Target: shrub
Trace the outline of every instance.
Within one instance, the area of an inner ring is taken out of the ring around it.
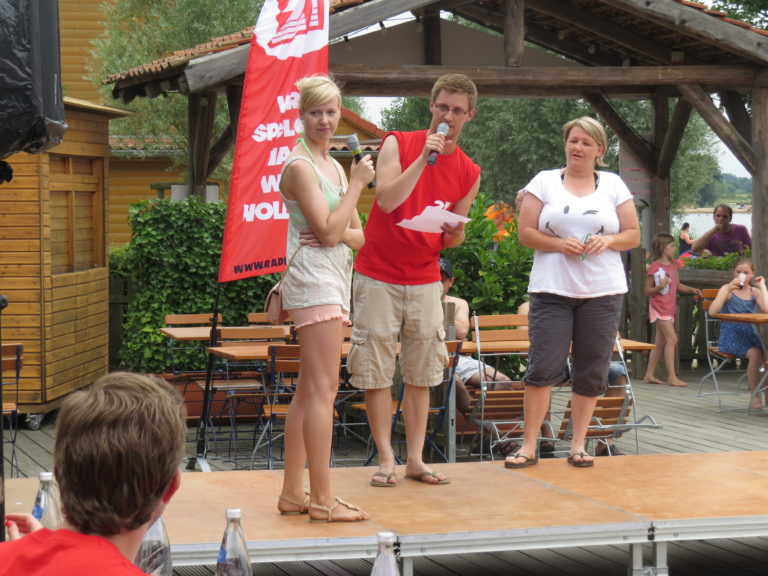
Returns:
[[[197,313],[212,312],[216,298],[225,324],[240,325],[247,323],[247,313],[261,310],[266,293],[276,280],[276,275],[262,276],[221,284],[217,281],[226,207],[223,203],[203,204],[194,197],[182,201],[158,200],[144,201],[130,207],[129,218],[133,233],[121,270],[127,270],[136,293],[128,308],[124,327],[120,359],[122,368],[146,372],[163,372],[168,369],[167,340],[158,330],[164,325],[164,315],[171,313]],[[189,369],[204,369],[204,361],[200,354],[181,352],[177,362]]]

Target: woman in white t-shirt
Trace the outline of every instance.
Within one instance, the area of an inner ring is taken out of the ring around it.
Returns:
[[[607,136],[601,124],[592,118],[582,117],[566,123],[563,130],[566,165],[563,169],[542,171],[527,185],[518,225],[519,241],[535,250],[529,284],[530,300],[530,354],[525,377],[525,435],[520,450],[506,459],[506,468],[523,468],[537,463],[537,437],[550,403],[551,386],[564,383],[566,358],[571,350],[573,431],[568,462],[575,467],[591,467],[595,459],[585,451],[586,432],[598,397],[605,392],[607,375],[624,294],[627,290],[626,277],[619,252],[638,246],[640,239],[639,224],[630,191],[616,174],[596,170],[596,166],[604,166],[603,157],[607,147]]]

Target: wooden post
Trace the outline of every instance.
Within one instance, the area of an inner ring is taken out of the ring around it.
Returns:
[[[768,152],[768,89],[761,86],[752,89],[752,146],[756,160],[756,169],[753,173],[752,186],[752,232],[752,255],[757,273],[763,275],[768,274],[768,235],[762,233],[768,216],[768,164],[765,159]],[[765,325],[760,325],[760,332],[765,342],[768,330]],[[760,72],[760,79],[764,81],[768,77],[765,72]]]
[[[647,309],[644,286],[645,278],[645,251],[643,247],[637,247],[631,251],[631,282],[630,303],[631,317],[629,337],[634,340],[649,342],[649,334],[647,328]],[[643,378],[647,362],[646,354],[640,353],[632,353],[630,370],[632,378]]]

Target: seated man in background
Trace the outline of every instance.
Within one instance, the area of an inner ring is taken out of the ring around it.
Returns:
[[[456,409],[465,415],[471,402],[471,395],[468,389],[479,389],[481,384],[481,365],[483,368],[485,381],[491,383],[491,390],[498,389],[523,389],[522,382],[514,382],[507,376],[495,368],[479,361],[471,356],[460,355],[458,361],[456,369]],[[442,302],[454,303],[455,309],[454,323],[456,332],[455,339],[462,341],[466,340],[469,331],[470,321],[470,313],[467,301],[447,294],[454,282],[452,264],[447,259],[440,257],[440,264],[442,291]]]
[[[713,212],[714,227],[692,241],[691,248],[692,252],[699,254],[706,250],[713,256],[723,256],[727,253],[737,252],[741,253],[752,246],[751,236],[746,226],[731,223],[733,212],[732,208],[726,204],[717,205]]]
[[[180,484],[180,464],[183,457],[187,431],[184,405],[180,395],[165,381],[147,376],[123,372],[116,372],[100,377],[89,389],[71,393],[61,406],[56,424],[54,451],[54,475],[59,486],[63,523],[58,530],[44,529],[25,515],[9,515],[6,522],[11,537],[27,534],[18,540],[0,544],[0,574],[32,576],[58,574],[76,574],[80,576],[139,576],[145,573],[132,564],[147,529],[161,514]]]

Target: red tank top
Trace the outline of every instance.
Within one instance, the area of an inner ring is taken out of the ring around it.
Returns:
[[[359,252],[355,264],[355,270],[367,276],[388,283],[406,285],[419,285],[440,281],[438,258],[443,246],[441,233],[425,233],[409,230],[396,225],[404,219],[409,219],[419,214],[428,206],[438,206],[451,211],[455,204],[468,194],[480,175],[480,168],[457,146],[453,153],[439,156],[436,165],[426,167],[409,197],[397,208],[388,214],[379,209],[378,204],[374,202],[365,230],[365,244]],[[389,132],[384,138],[395,137],[398,141],[401,166],[404,171],[421,153],[425,145],[427,130],[413,132]]]

